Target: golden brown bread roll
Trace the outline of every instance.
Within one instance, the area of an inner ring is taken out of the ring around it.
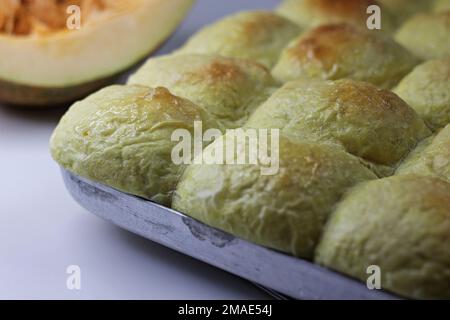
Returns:
[[[377,88],[370,84],[348,80],[336,81],[297,81],[289,82],[279,89],[252,114],[246,126],[256,128],[280,128],[281,132],[299,140],[308,139],[321,142],[331,142],[342,146],[349,152],[368,161],[374,165],[373,169],[380,175],[387,175],[393,173],[393,167],[416,146],[419,141],[432,134],[413,109],[396,95],[390,91]]]
[[[284,0],[277,9],[276,12],[295,22],[304,28],[316,26],[323,24],[336,23],[347,23],[359,28],[367,30],[367,20],[369,16],[367,12],[368,7],[372,5],[378,5],[381,9],[381,32],[392,33],[395,29],[396,24],[395,19],[389,11],[384,9],[382,5],[378,2],[373,0]]]
[[[256,107],[267,98],[276,84],[267,69],[258,63],[247,60],[228,58],[212,55],[186,54],[184,55],[173,55],[151,58],[129,79],[128,83],[146,85],[152,87],[160,86],[165,87],[178,96],[186,98],[201,106],[226,128],[234,128],[242,126]]]
[[[334,146],[303,142],[295,143],[280,135],[278,154],[279,154],[279,172],[269,175],[261,175],[261,164],[247,165],[230,164],[204,165],[189,165],[177,187],[173,202],[174,209],[181,211],[203,222],[253,242],[290,253],[300,257],[311,258],[323,226],[334,205],[346,190],[359,182],[377,178],[372,172],[361,164],[357,158]],[[214,142],[205,149],[204,154],[210,153],[209,149],[216,148],[218,143],[223,143],[223,138]],[[276,152],[273,145],[269,145],[271,152]],[[248,139],[244,150],[249,150]],[[235,154],[239,154],[243,151],[239,148]]]
[[[345,78],[369,82],[384,88],[390,88],[397,84],[419,61],[407,50],[393,40],[380,34],[367,31],[345,24],[332,24],[317,27],[306,32],[292,42],[284,49],[278,62],[273,69],[272,73],[277,80],[285,82],[292,80],[309,78],[333,80]]]
[[[247,59],[258,62],[270,68],[275,64],[283,47],[292,39],[299,34],[300,30],[298,26],[292,22],[272,12],[260,11],[252,11],[250,12],[241,12],[224,18],[200,30],[191,37],[176,53],[184,53],[217,54],[224,56]]]
[[[412,107],[425,121],[430,128],[434,130],[441,128],[450,123],[450,56],[442,59],[431,60],[418,66],[408,75],[403,79],[394,91]]]
[[[193,132],[194,121],[202,121],[204,128],[217,128],[218,126],[205,111],[191,102],[173,95],[165,88],[154,89],[142,86],[124,86],[114,85],[103,89],[74,104],[62,118],[52,136],[50,146],[53,158],[65,168],[83,177],[106,184],[125,192],[141,196],[165,205],[170,205],[172,193],[184,167],[173,162],[171,156],[172,149],[178,143],[170,140],[174,129],[182,128]]]
[[[351,190],[337,208],[328,221],[315,255],[316,262],[359,279],[366,282],[372,273],[367,271],[369,266],[378,266],[380,272],[381,288],[392,291],[406,297],[421,299],[450,299],[450,184],[440,179],[407,175],[405,176],[396,176],[360,184]]]
[[[402,163],[395,173],[399,175],[410,174],[422,175],[440,178],[449,182],[450,182],[450,123],[435,136],[425,139]]]
[[[450,11],[444,11],[446,12],[417,14],[405,22],[397,32],[395,38],[398,42],[415,54],[417,56],[425,60],[450,56]]]

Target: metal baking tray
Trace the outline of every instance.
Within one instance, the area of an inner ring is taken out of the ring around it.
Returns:
[[[312,299],[400,299],[396,296],[380,290],[369,290],[365,284],[307,261],[240,239],[230,234],[206,225],[181,213],[141,198],[121,192],[109,187],[78,176],[62,168],[62,173],[65,184],[72,197],[82,206],[92,213],[121,227],[139,235],[255,283],[277,298]]]

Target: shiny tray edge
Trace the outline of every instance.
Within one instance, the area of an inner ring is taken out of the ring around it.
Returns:
[[[230,234],[206,225],[181,213],[149,201],[114,189],[96,182],[81,177],[63,168],[61,170],[66,187],[71,195],[79,204],[90,212],[127,230],[170,248],[248,280],[260,286],[267,288],[269,292],[275,292],[278,298],[290,297],[295,299],[372,300],[385,300],[400,299],[400,297],[381,290],[369,290],[363,283],[346,276],[327,269],[308,261],[301,259],[245,241]]]

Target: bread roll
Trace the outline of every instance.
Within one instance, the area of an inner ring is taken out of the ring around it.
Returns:
[[[416,146],[419,141],[432,134],[424,123],[408,105],[396,95],[390,91],[379,89],[372,85],[351,80],[338,80],[336,81],[295,81],[287,83],[275,93],[252,114],[246,126],[257,128],[280,128],[281,132],[299,140],[305,139],[322,142],[331,142],[342,146],[349,152],[370,162],[377,174],[383,176],[393,173],[393,167]]]
[[[267,69],[260,64],[247,60],[243,60],[210,55],[187,54],[185,55],[171,55],[149,59],[135,74],[130,77],[128,83],[146,85],[152,87],[162,86],[168,88],[172,93],[190,100],[202,107],[213,116],[226,128],[234,128],[242,126],[247,120],[251,112],[263,101],[267,98],[276,84]]]
[[[450,56],[450,11],[445,12],[418,14],[405,22],[395,35],[396,40],[420,58],[425,60]]]
[[[276,79],[284,82],[292,80],[309,78],[333,80],[345,78],[368,82],[384,88],[390,88],[397,84],[419,61],[407,50],[393,40],[382,35],[364,30],[345,24],[332,24],[317,27],[305,33],[293,41],[284,49],[278,62],[273,69],[273,74]]]
[[[316,262],[364,281],[371,275],[366,271],[369,266],[375,265],[380,268],[381,288],[410,298],[425,299],[450,299],[450,184],[440,179],[405,175],[363,183],[352,190],[338,206],[336,210],[330,217],[315,255]]]
[[[256,243],[307,258],[311,258],[322,228],[333,206],[347,189],[359,182],[377,178],[372,172],[359,163],[357,158],[350,155],[335,147],[303,142],[297,144],[280,135],[279,146],[279,172],[272,175],[261,175],[261,165],[239,165],[235,164],[219,165],[192,165],[187,168],[177,188],[172,207],[205,223]],[[206,152],[215,147],[219,139],[207,147]]]
[[[396,173],[400,175],[407,174],[413,174],[429,176],[440,178],[450,182],[450,123],[435,136],[428,138],[419,145],[405,160],[399,167]]]
[[[347,23],[362,29],[368,30],[367,21],[370,15],[367,12],[368,7],[372,5],[378,5],[381,9],[381,31],[388,33],[392,33],[395,29],[396,24],[395,19],[389,11],[385,10],[379,2],[372,0],[284,0],[276,11],[280,14],[293,21],[304,28],[316,26],[323,24],[336,23]]]
[[[441,128],[450,123],[450,56],[442,59],[431,60],[422,64],[417,67],[408,75],[403,79],[394,91],[412,107],[424,119],[428,126],[434,130]]]
[[[433,4],[433,0],[378,0],[383,6],[391,12],[396,19],[397,23],[401,23],[410,17],[420,12],[424,12],[428,11],[432,8]]]
[[[224,18],[202,29],[193,35],[187,42],[177,53],[184,53],[218,54],[223,56],[247,59],[258,62],[270,68],[274,65],[281,51],[289,41],[299,34],[300,30],[297,25],[282,17],[272,12],[258,11],[242,12]]]
[[[54,159],[65,168],[79,175],[108,185],[125,192],[141,196],[165,205],[169,205],[171,196],[183,168],[174,164],[171,159],[171,151],[176,142],[171,141],[172,132],[178,128],[192,129],[195,120],[202,121],[204,128],[217,126],[202,109],[189,101],[172,95],[167,89],[161,88],[154,89],[142,86],[123,86],[115,85],[103,89],[81,101],[74,104],[63,117],[55,130],[51,139],[51,152]]]
[[[436,0],[434,4],[433,10],[436,12],[439,12],[450,11],[450,1],[448,0]]]

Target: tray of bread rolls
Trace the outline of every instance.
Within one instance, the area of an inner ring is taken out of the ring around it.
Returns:
[[[238,238],[228,233],[211,227],[181,213],[138,197],[126,194],[104,185],[80,177],[62,168],[62,173],[65,184],[71,195],[85,208],[98,216],[134,233],[222,269],[275,291],[271,296],[281,292],[280,299],[284,296],[302,299],[338,299],[344,297],[348,299],[398,299],[395,296],[378,290],[368,290],[366,285],[313,264]]]
[[[450,299],[450,6],[448,1],[284,0],[272,11],[248,11],[232,14],[197,31],[178,49],[168,55],[149,58],[124,84],[106,87],[73,104],[54,131],[50,144],[52,156],[60,164],[67,188],[74,198],[89,211],[126,229],[291,298],[302,299]],[[381,9],[377,28],[369,24],[368,15],[377,13]],[[228,152],[229,142],[238,133],[245,137]]]

